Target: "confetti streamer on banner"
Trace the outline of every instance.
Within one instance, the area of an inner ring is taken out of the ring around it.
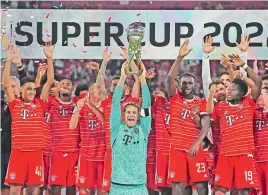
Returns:
[[[37,7],[34,3],[33,6],[36,10],[37,8]]]
[[[109,23],[111,21],[111,17],[109,17],[108,20]]]
[[[140,16],[142,14],[138,13],[137,16]]]
[[[49,12],[46,16],[47,19],[50,15]]]
[[[64,43],[65,45],[67,43],[67,39]]]
[[[47,32],[48,34],[48,32],[45,28],[45,32]]]
[[[87,50],[82,50],[83,53],[87,53]]]
[[[37,60],[33,62],[38,63],[39,63],[39,60]]]
[[[8,9],[3,9],[3,12],[8,12]]]
[[[90,43],[91,42],[86,42],[86,45],[89,45]]]
[[[76,44],[73,43],[73,46],[76,47],[77,47]]]
[[[94,34],[92,34],[91,38],[94,38]]]
[[[62,7],[62,3],[61,2],[60,7]]]
[[[51,37],[51,35],[47,34],[47,37]]]
[[[150,3],[151,4],[153,4],[151,0]]]
[[[6,37],[3,37],[3,45],[6,46],[8,45],[8,41]]]

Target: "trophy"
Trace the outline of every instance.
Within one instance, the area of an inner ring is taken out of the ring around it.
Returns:
[[[126,70],[126,73],[127,75],[140,74],[141,69],[140,65],[141,61],[141,42],[144,36],[144,27],[139,23],[135,22],[135,23],[130,24],[127,30],[127,37],[129,42],[128,53],[128,66]],[[131,63],[135,55],[137,62],[138,72],[133,72],[131,68]]]

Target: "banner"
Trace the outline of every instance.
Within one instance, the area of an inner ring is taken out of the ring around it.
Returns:
[[[50,40],[56,45],[55,50],[54,59],[101,59],[104,47],[108,46],[113,55],[113,59],[121,59],[119,46],[124,46],[128,47],[126,32],[127,26],[133,22],[140,22],[145,28],[145,36],[143,40],[142,55],[142,59],[174,59],[177,57],[179,48],[186,37],[190,38],[189,47],[194,49],[187,57],[187,59],[202,59],[202,38],[206,35],[211,35],[214,40],[215,49],[211,55],[211,59],[221,59],[221,53],[227,54],[240,52],[236,46],[236,42],[240,42],[240,36],[242,32],[252,37],[249,50],[249,58],[268,59],[268,14],[267,10],[187,10],[180,11],[176,10],[60,10],[14,9],[12,10],[1,10],[2,20],[1,24],[2,32],[2,49],[1,58],[5,58],[5,49],[7,46],[7,40],[11,39],[21,50],[24,58],[31,59],[40,59],[45,58],[41,45]]]

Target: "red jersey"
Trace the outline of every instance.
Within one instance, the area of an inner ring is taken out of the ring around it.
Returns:
[[[71,119],[75,105],[76,104],[72,101],[68,102],[62,102],[61,100],[51,97],[49,97],[48,102],[49,102],[50,110],[51,125],[52,145],[52,149],[54,150],[68,152],[74,152],[79,151],[79,143],[80,141],[79,128],[74,128],[76,129],[72,130],[69,128],[69,123]]]
[[[248,94],[239,104],[235,105],[231,105],[230,103],[226,102],[222,102],[217,104],[214,109],[211,117],[214,121],[219,123],[220,127],[220,135],[221,139],[220,148],[220,155],[231,156],[246,154],[253,154],[254,150],[253,125],[254,112],[256,104]]]
[[[155,110],[153,106],[151,108],[152,120],[151,125],[151,129],[150,133],[148,137],[147,154],[147,164],[155,164],[156,162],[156,138],[155,121],[156,123],[155,118]]]
[[[262,108],[259,108],[255,110],[254,121],[254,128],[255,150],[256,160],[257,162],[261,162],[268,161],[268,112],[263,110]]]
[[[79,116],[80,114],[79,124],[80,136],[81,140],[80,145],[80,154],[87,156],[89,161],[104,161],[105,153],[106,149],[105,140],[105,134],[103,126],[103,123],[99,120],[94,112],[86,105],[84,105],[80,111]],[[103,109],[101,108],[99,107],[99,109]]]
[[[163,97],[155,97],[155,101],[153,104],[152,109],[154,110],[155,118],[156,138],[156,151],[160,151],[162,154],[169,155],[170,145],[170,105],[168,101]]]
[[[102,103],[103,111],[105,119],[104,120],[104,124],[103,128],[104,127],[106,142],[106,148],[107,148],[111,149],[110,136],[110,118],[112,102],[112,97],[113,96],[109,95],[108,96]]]
[[[192,109],[192,107],[196,105],[200,108],[201,114],[205,112],[206,108],[206,100],[196,96],[191,100],[188,100],[183,97],[181,93],[177,91],[175,95],[171,97],[170,98],[170,113],[171,135],[171,145],[176,149],[187,151],[189,150],[192,145],[192,143],[193,145],[200,134],[200,130],[193,118]]]
[[[33,102],[29,103],[24,103],[21,99],[17,98],[9,103],[9,107],[11,115],[12,122],[11,127],[12,131],[12,147],[17,149],[34,151],[35,150],[40,150],[44,149],[44,134],[42,126],[44,122],[44,114],[45,104],[43,100],[39,98],[35,98]]]
[[[52,150],[52,146],[51,129],[51,122],[49,109],[48,104],[46,104],[44,116],[43,130],[44,132],[44,145],[45,143],[44,150],[44,154],[47,155],[51,155]]]

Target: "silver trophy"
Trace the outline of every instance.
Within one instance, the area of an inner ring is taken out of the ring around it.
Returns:
[[[126,70],[126,73],[127,75],[140,74],[141,69],[140,65],[141,61],[141,42],[144,36],[144,27],[139,23],[135,22],[135,23],[130,24],[127,31],[127,35],[129,43],[128,52],[128,66]],[[131,69],[131,63],[135,55],[135,57],[136,57],[138,69],[138,72],[133,72]]]

